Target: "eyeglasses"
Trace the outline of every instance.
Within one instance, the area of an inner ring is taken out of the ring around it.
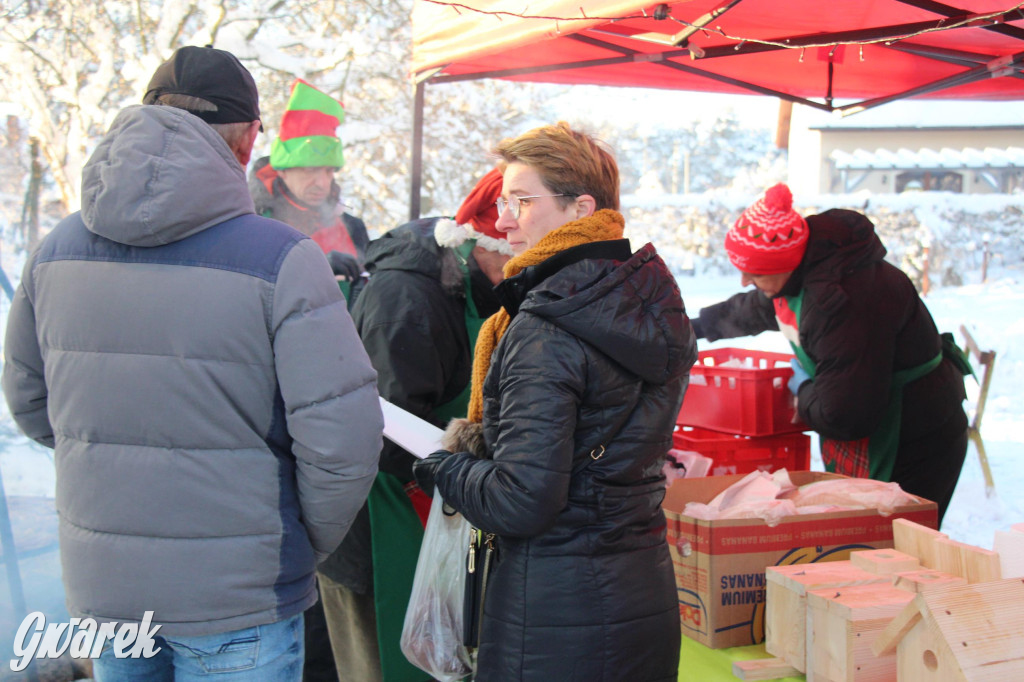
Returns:
[[[522,203],[525,199],[528,206],[530,199],[554,197],[575,196],[568,194],[553,194],[551,195],[541,195],[523,196],[511,195],[508,201],[502,198],[496,199],[496,205],[499,217],[503,214],[506,208],[510,209],[512,215],[514,219],[518,220],[520,216]]]

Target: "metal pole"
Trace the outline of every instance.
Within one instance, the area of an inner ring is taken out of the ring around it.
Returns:
[[[415,220],[420,217],[421,203],[422,169],[424,97],[425,82],[421,81],[416,84],[414,103],[411,181],[409,220]]]
[[[26,614],[26,605],[19,567],[13,532],[2,475],[2,468],[0,468],[0,547],[3,551],[3,558],[7,575],[8,585],[15,614],[22,615]],[[13,300],[14,292],[1,266],[0,268],[0,282],[3,286],[3,290],[10,300]]]
[[[3,550],[3,557],[15,615],[24,615],[26,611],[26,603],[19,568],[17,555],[7,501],[3,483],[2,470],[0,470],[0,544]]]
[[[2,467],[0,467],[0,547],[2,551],[12,604],[16,617],[27,615],[27,608],[18,558],[2,474]],[[1,266],[0,271],[2,289],[9,299],[13,301],[14,291]],[[38,670],[33,663],[26,671],[28,682],[38,682],[39,678]]]

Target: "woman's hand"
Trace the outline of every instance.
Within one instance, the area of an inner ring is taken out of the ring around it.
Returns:
[[[453,453],[449,451],[445,450],[438,450],[423,459],[418,459],[413,462],[412,469],[413,474],[418,486],[422,489],[425,494],[432,498],[434,494],[435,480],[436,473],[442,462]]]

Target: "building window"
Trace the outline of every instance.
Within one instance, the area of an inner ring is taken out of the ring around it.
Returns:
[[[896,175],[896,192],[901,193],[907,191],[943,191],[957,193],[963,193],[963,179],[961,174],[954,172],[907,171]]]

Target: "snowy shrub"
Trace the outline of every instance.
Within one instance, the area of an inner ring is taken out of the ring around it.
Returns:
[[[958,195],[943,193],[914,193],[895,195],[828,195],[797,197],[795,208],[805,216],[834,208],[846,208],[864,213],[873,223],[888,252],[887,260],[903,270],[920,290],[923,284],[926,258],[930,286],[957,286],[968,281],[979,281],[987,257],[989,267],[1021,264],[1024,259],[1024,197],[1013,195]],[[674,264],[694,263],[697,272],[728,273],[734,270],[723,247],[724,236],[745,207],[757,200],[758,194],[707,193],[702,195],[646,196],[631,195],[623,197],[623,211],[626,217],[627,236],[637,244],[653,242],[675,273],[686,267]]]

